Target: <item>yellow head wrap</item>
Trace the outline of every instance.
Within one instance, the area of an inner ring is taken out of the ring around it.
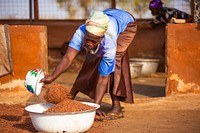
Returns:
[[[91,33],[97,36],[103,36],[105,32],[106,32],[108,27],[109,17],[101,11],[98,11],[94,10],[89,19],[86,20],[86,30]]]

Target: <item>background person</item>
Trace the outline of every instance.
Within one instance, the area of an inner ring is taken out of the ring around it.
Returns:
[[[165,24],[168,23],[173,22],[172,20],[173,18],[178,19],[184,19],[186,23],[187,22],[191,22],[193,21],[193,17],[190,15],[184,12],[174,8],[163,7],[163,4],[161,0],[151,0],[149,4],[149,8],[151,12],[152,15],[156,17],[155,18],[153,22],[152,23],[152,24],[165,23]]]

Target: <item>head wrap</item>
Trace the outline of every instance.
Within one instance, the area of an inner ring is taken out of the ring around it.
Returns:
[[[108,16],[101,11],[95,11],[97,10],[93,11],[91,15],[86,21],[86,30],[91,33],[97,36],[103,36],[106,31],[107,31],[109,19]]]
[[[158,9],[158,8],[162,8],[163,6],[163,4],[161,0],[152,0],[149,4],[149,8]]]

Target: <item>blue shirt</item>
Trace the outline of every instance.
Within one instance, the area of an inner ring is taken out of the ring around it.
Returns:
[[[117,39],[120,33],[124,31],[128,24],[135,21],[133,17],[128,13],[122,10],[114,9],[109,9],[103,11],[109,18],[108,28],[105,34],[103,39],[101,40],[99,49],[97,53],[95,54],[97,57],[101,57],[101,61],[99,66],[98,69],[99,73],[103,76],[107,76],[115,70],[115,60],[117,44]],[[83,44],[83,43],[85,32],[86,25],[84,24],[77,29],[71,40],[69,44],[69,46],[79,51],[80,51]]]

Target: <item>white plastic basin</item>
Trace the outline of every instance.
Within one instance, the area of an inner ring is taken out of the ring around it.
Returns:
[[[94,107],[94,109],[80,112],[60,113],[52,113],[48,114],[46,113],[42,113],[45,111],[54,105],[55,104],[49,103],[43,103],[26,106],[25,110],[30,113],[29,114],[31,118],[32,123],[34,127],[37,131],[49,132],[54,133],[61,133],[65,132],[70,133],[75,133],[84,132],[88,130],[92,125],[93,124],[96,111],[100,106],[100,105],[93,103],[87,102],[83,102],[81,103],[86,104]]]
[[[152,74],[156,72],[157,71],[160,60],[158,59],[151,59],[137,58],[130,58],[129,61],[132,62],[140,64],[142,64],[142,68],[141,73],[143,75]]]

